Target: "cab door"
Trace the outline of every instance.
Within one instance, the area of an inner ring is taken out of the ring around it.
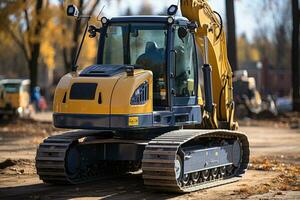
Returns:
[[[172,101],[173,112],[175,116],[175,123],[195,123],[200,122],[201,115],[200,107],[197,100],[198,80],[198,64],[197,51],[194,37],[193,33],[183,26],[176,26],[174,34],[174,46],[173,48],[175,52],[174,68],[173,89],[174,87],[173,96],[173,103]]]

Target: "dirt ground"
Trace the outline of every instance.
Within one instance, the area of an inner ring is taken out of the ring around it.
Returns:
[[[243,178],[238,182],[218,187],[182,195],[178,194],[163,193],[150,190],[144,187],[141,174],[135,174],[125,175],[121,177],[108,179],[81,185],[71,186],[55,186],[42,183],[36,175],[34,161],[37,146],[43,139],[52,134],[56,134],[62,130],[54,129],[49,121],[51,117],[44,115],[35,117],[35,119],[40,119],[40,121],[29,120],[23,121],[17,121],[10,123],[0,122],[0,199],[203,199],[207,200],[214,199],[300,199],[300,131],[299,127],[295,127],[285,126],[274,121],[250,123],[249,121],[243,122],[239,130],[246,133],[249,138],[251,149],[251,163],[248,170]]]

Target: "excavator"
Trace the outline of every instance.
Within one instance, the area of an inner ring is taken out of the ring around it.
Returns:
[[[102,178],[142,170],[142,176],[145,186],[153,189],[179,193],[185,193],[238,181],[246,171],[249,160],[249,144],[246,135],[237,131],[238,125],[234,118],[234,106],[231,68],[227,58],[226,39],[221,16],[211,8],[206,0],[181,0],[180,5],[182,16],[177,16],[178,5],[170,5],[166,16],[125,16],[110,18],[102,17],[100,27],[88,24],[89,16],[80,15],[75,5],[68,5],[67,15],[87,20],[83,38],[72,66],[72,71],[61,78],[55,92],[53,110],[53,122],[55,127],[73,129],[66,132],[48,137],[38,147],[36,157],[37,174],[45,183],[60,184],[75,184],[98,180]],[[96,64],[78,70],[77,61],[86,32],[92,38],[100,34]]]

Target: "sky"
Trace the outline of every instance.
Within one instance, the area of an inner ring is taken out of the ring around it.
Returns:
[[[237,35],[246,34],[247,38],[251,41],[253,37],[256,30],[256,22],[261,19],[266,23],[272,24],[272,16],[266,12],[261,13],[261,9],[258,9],[261,5],[262,0],[235,0],[235,9],[236,27]],[[119,6],[117,0],[108,0],[104,1],[102,0],[96,9],[98,13],[105,4],[105,6],[102,14],[109,18],[117,16],[123,15],[128,8],[128,6],[133,13],[137,13],[141,7],[143,3],[149,3],[152,7],[155,15],[156,14],[163,12],[169,5],[178,3],[178,0],[122,0]],[[225,0],[208,0],[213,9],[220,13],[223,19],[226,19],[225,6]],[[51,2],[56,3],[59,1],[57,0],[51,0]]]
[[[108,0],[110,3],[110,5],[106,5],[103,12],[105,16],[110,17],[117,16],[121,15],[129,6],[133,13],[138,12],[143,3],[148,2],[152,6],[154,13],[159,13],[172,4],[177,4],[178,0],[122,0],[119,8],[116,0]],[[235,3],[236,30],[238,35],[245,33],[250,41],[253,36],[255,31],[255,22],[253,10],[253,5],[259,4],[260,0],[251,0],[253,1],[245,0],[240,0]],[[225,9],[225,0],[208,0],[213,9],[220,13],[224,20],[226,16]],[[102,3],[100,7],[102,7],[106,3]],[[251,6],[250,4],[251,1]],[[121,9],[121,14],[120,12]]]

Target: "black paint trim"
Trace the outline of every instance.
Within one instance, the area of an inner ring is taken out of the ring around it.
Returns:
[[[67,128],[90,129],[99,129],[103,130],[108,129],[117,129],[115,130],[121,129],[144,128],[149,128],[153,127],[153,115],[151,114],[128,115],[115,115],[81,114],[70,114],[58,113],[54,113],[53,116],[53,122],[55,127],[60,128]],[[128,118],[131,116],[135,116],[139,117],[139,125],[135,126],[128,126]]]
[[[73,83],[71,87],[70,95],[69,99],[76,100],[91,100],[95,99],[95,94],[97,86],[97,83]]]
[[[113,130],[147,129],[152,128],[167,127],[171,127],[187,125],[192,124],[200,124],[202,120],[201,109],[199,105],[192,106],[173,106],[173,112],[167,111],[158,111],[153,113],[145,114],[127,115],[123,115],[85,114],[76,114],[54,113],[53,116],[53,120],[54,126],[58,128],[87,129]],[[139,124],[136,126],[128,126],[128,119],[130,116],[139,117]],[[176,118],[179,118],[180,116],[184,116],[185,121],[176,122]]]

